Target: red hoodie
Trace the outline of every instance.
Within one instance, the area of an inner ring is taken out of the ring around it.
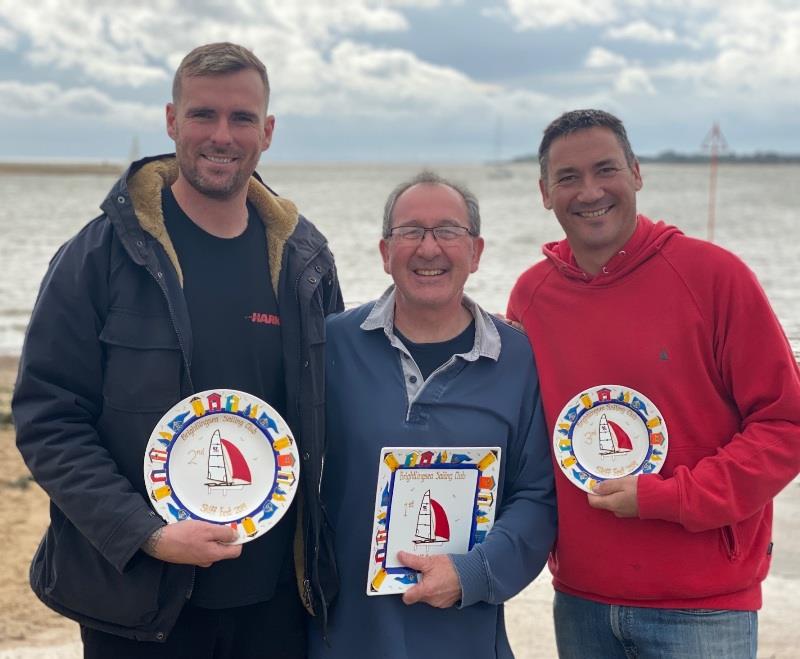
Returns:
[[[712,608],[754,610],[761,607],[761,582],[768,572],[771,550],[772,499],[800,471],[800,375],[784,333],[754,275],[736,256],[709,243],[684,236],[678,229],[638,216],[636,232],[595,278],[579,270],[566,240],[544,246],[545,259],[519,277],[509,300],[508,317],[523,323],[531,341],[538,366],[545,412],[550,432],[566,403],[591,388],[613,382],[643,393],[662,413],[669,435],[668,454],[660,473],[638,476],[639,519],[621,519],[587,504],[587,494],[571,483],[556,465],[559,535],[550,563],[556,590],[605,603],[664,608]]]

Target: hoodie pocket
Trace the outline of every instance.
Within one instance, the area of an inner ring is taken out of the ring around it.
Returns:
[[[724,549],[728,558],[732,563],[738,560],[741,554],[741,545],[736,526],[725,526],[720,529]]]

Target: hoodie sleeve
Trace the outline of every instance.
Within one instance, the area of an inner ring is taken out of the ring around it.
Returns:
[[[695,532],[736,524],[752,516],[767,504],[797,475],[800,468],[800,375],[788,342],[766,296],[750,270],[732,254],[711,254],[715,274],[691,288],[705,316],[716,365],[727,397],[741,419],[739,430],[713,454],[702,459],[692,467],[678,465],[669,479],[654,474],[640,477],[638,485],[639,515],[645,519],[661,519],[676,522]]]

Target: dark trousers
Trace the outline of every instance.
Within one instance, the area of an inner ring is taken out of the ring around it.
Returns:
[[[137,641],[81,626],[81,635],[84,646],[84,659],[303,659],[307,656],[306,645],[306,632],[307,616],[295,592],[290,596],[276,596],[270,601],[247,606],[224,609],[205,609],[186,604],[166,642]]]

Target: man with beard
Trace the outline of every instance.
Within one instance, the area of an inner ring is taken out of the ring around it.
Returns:
[[[274,194],[254,172],[260,157],[270,144],[276,119],[267,113],[269,88],[265,66],[251,51],[231,43],[216,43],[198,47],[185,57],[174,76],[173,101],[166,106],[167,132],[176,144],[176,155],[148,158],[132,164],[102,204],[102,213],[57,252],[44,279],[26,337],[13,404],[18,446],[33,476],[51,497],[51,523],[33,561],[30,584],[43,603],[80,623],[86,657],[305,657],[305,608],[323,617],[336,586],[318,499],[322,457],[324,315],[343,306],[332,257],[321,234],[297,210],[293,203]],[[142,476],[143,453],[154,425],[171,406],[193,393],[219,387],[244,391],[269,402],[288,421],[298,441],[302,462],[300,493],[304,506],[294,506],[269,533],[244,546],[227,544],[236,537],[231,527],[190,519],[166,525],[149,506]],[[292,551],[297,527],[297,553]]]

